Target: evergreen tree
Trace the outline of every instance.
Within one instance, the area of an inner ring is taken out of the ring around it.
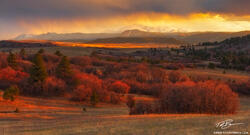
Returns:
[[[208,68],[213,69],[215,69],[216,65],[213,63],[209,63]]]
[[[72,73],[70,67],[70,63],[67,57],[68,56],[63,56],[61,60],[56,69],[56,73],[57,77],[64,79],[70,78],[72,75]]]
[[[19,53],[22,58],[24,58],[26,56],[26,52],[24,48],[23,47],[20,51],[20,53]]]
[[[17,64],[16,55],[11,52],[10,51],[7,59],[8,63],[8,65],[14,69],[18,68],[17,67]]]
[[[59,56],[60,57],[64,55],[59,51],[57,50],[55,53],[55,55]]]
[[[3,99],[8,100],[14,101],[16,96],[20,95],[19,94],[19,88],[18,87],[14,85],[15,86],[12,86],[5,90],[4,94],[3,95]]]
[[[228,57],[224,56],[221,61],[222,66],[223,65],[227,65],[227,67],[230,63],[230,59]]]
[[[33,64],[30,74],[30,78],[32,82],[42,82],[46,79],[48,75],[46,69],[42,56],[40,53],[37,53],[35,56],[34,61],[33,59]]]
[[[43,54],[45,52],[44,49],[40,49],[38,52],[38,53]]]
[[[91,97],[91,102],[92,106],[96,106],[99,100],[98,101],[98,96],[96,92],[94,91],[93,90]]]

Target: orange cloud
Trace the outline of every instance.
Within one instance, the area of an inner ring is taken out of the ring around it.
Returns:
[[[181,16],[165,14],[155,13],[137,13],[137,14],[122,16],[115,16],[107,18],[93,19],[83,19],[79,18],[69,19],[58,19],[54,20],[50,19],[46,20],[37,20],[32,22],[22,21],[18,22],[22,28],[27,30],[27,33],[39,34],[48,32],[65,33],[79,32],[88,33],[111,32],[119,32],[128,29],[138,29],[150,31],[171,32],[183,32],[206,31],[239,31],[250,30],[250,16],[237,16],[223,14],[207,13],[196,13],[185,16]]]

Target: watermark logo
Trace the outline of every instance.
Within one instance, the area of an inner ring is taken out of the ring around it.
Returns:
[[[214,131],[214,134],[231,134],[236,135],[240,134],[244,135],[248,135],[248,132],[247,131],[243,132],[233,131],[224,131],[226,129],[230,129],[230,127],[235,126],[243,125],[245,123],[237,123],[233,121],[235,120],[229,119],[222,121],[215,124],[216,128],[218,128],[222,130],[222,131]]]
[[[241,125],[245,123],[233,123],[233,120],[231,119],[227,119],[229,120],[222,121],[216,124],[216,126],[217,128],[226,129],[232,126]]]

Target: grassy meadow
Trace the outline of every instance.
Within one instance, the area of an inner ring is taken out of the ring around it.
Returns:
[[[237,131],[242,132],[249,131],[250,127],[249,123],[250,119],[250,97],[240,97],[240,110],[234,115],[221,115],[199,114],[170,114],[138,115],[128,116],[129,109],[124,105],[114,105],[100,104],[98,107],[94,108],[83,104],[71,102],[63,99],[45,99],[22,97],[21,97],[12,103],[4,103],[1,98],[0,103],[0,111],[13,111],[18,104],[21,113],[0,113],[0,134],[7,135],[45,135],[49,134],[58,135],[140,135],[167,135],[165,134],[174,135],[211,135],[215,131],[223,131],[215,126],[216,123],[227,119],[233,119],[236,123],[245,123],[242,125],[233,126],[224,131]],[[82,112],[82,106],[86,106],[87,112]]]

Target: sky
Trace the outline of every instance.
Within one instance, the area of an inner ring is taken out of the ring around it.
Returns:
[[[51,32],[60,33],[73,33],[77,32],[86,33],[115,33],[130,29],[137,29],[155,32],[188,32],[217,31],[230,32],[250,30],[250,0],[1,0],[0,5],[0,39],[10,39],[21,34],[39,34]]]

